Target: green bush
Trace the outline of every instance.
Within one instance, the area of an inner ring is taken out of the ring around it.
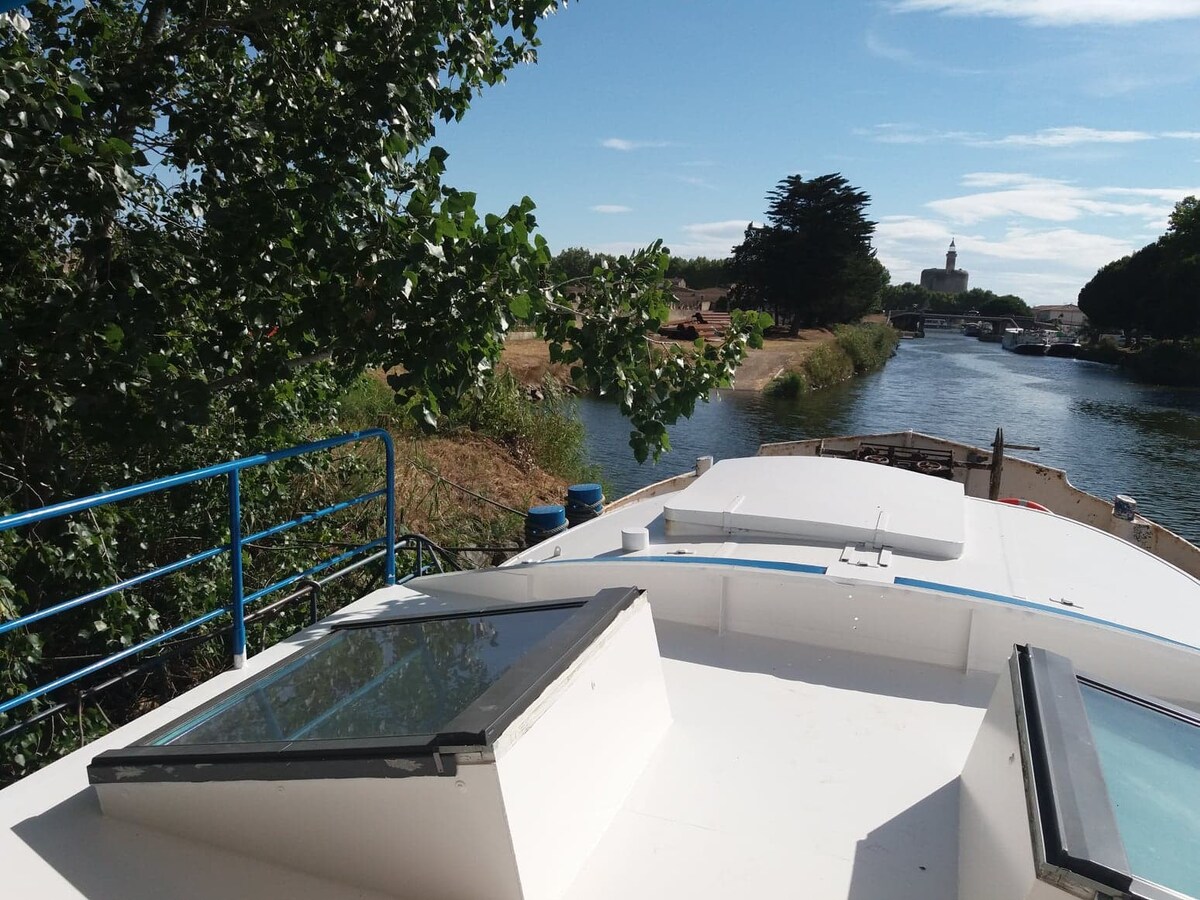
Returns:
[[[792,370],[783,373],[775,378],[767,387],[767,393],[771,396],[786,399],[794,399],[808,392],[809,386],[805,374],[800,371]]]
[[[873,323],[863,323],[856,325],[842,325],[835,328],[836,342],[851,359],[855,372],[860,374],[882,367],[893,353],[899,341],[899,333],[889,325]]]
[[[532,399],[529,390],[507,371],[498,375],[478,394],[466,400],[450,420],[451,427],[464,427],[493,438],[508,448],[518,459],[530,461],[545,471],[568,480],[589,479],[595,476],[595,470],[587,466],[584,459],[584,428],[574,409],[574,401],[553,378],[545,378],[540,388],[541,400]]]
[[[835,329],[835,341],[819,345],[803,361],[799,370],[790,370],[777,377],[767,388],[767,394],[776,397],[790,399],[846,380],[856,374],[861,374],[882,367],[893,354],[899,339],[899,333],[888,325],[869,323],[854,325],[842,325]]]
[[[852,358],[839,342],[831,342],[817,347],[804,361],[803,366],[808,377],[810,389],[820,389],[847,380],[855,374],[855,366]]]
[[[547,378],[539,390],[542,400],[534,399],[527,388],[508,372],[503,372],[477,394],[464,398],[460,408],[453,413],[445,424],[448,430],[467,429],[495,440],[524,462],[532,463],[544,471],[567,480],[595,479],[596,471],[584,462],[584,429],[575,412],[573,400],[556,381]],[[364,373],[339,400],[339,421],[345,430],[379,427],[396,432],[414,433],[412,421],[394,401],[394,393],[388,385],[372,374]]]
[[[1094,343],[1085,346],[1079,355],[1081,359],[1113,365],[1122,364],[1128,354],[1120,348],[1116,340],[1110,336],[1103,336]]]
[[[1137,379],[1154,384],[1177,386],[1200,386],[1200,337],[1188,340],[1161,341],[1148,345],[1135,353],[1128,354],[1128,364]]]

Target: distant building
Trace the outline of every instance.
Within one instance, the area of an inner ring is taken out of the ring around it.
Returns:
[[[718,302],[727,298],[729,289],[721,287],[701,289],[698,290],[687,288],[683,279],[670,279],[674,283],[670,289],[671,297],[670,305],[675,309],[690,312],[705,312],[714,308]]]
[[[1085,325],[1087,321],[1086,317],[1077,305],[1070,304],[1064,305],[1050,305],[1034,307],[1032,311],[1036,321],[1043,322],[1077,328]]]
[[[921,287],[937,292],[952,294],[965,293],[968,289],[968,281],[969,275],[967,271],[956,268],[957,253],[953,239],[949,246],[944,268],[933,268],[922,270],[920,282]]]

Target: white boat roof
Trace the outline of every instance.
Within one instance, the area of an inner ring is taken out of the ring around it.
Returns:
[[[428,577],[372,593],[319,624],[251,658],[247,669],[227,672],[0,792],[0,853],[7,896],[50,898],[375,897],[379,895],[104,817],[88,784],[86,766],[101,750],[123,747],[312,642],[335,622],[476,606],[480,597],[515,603],[586,594],[607,586],[639,586],[651,602],[673,723],[565,896],[569,899],[761,896],[927,899],[957,897],[958,780],[996,679],[1015,642],[1030,642],[1064,653],[1085,670],[1198,709],[1200,701],[1200,582],[1130,543],[1050,513],[961,496],[944,482],[864,464],[764,466],[769,459],[720,463],[684,490],[645,497],[529,550],[499,569]],[[622,550],[622,531],[645,528],[650,541],[644,550]]]
[[[701,478],[671,498],[662,506],[667,532],[672,535],[718,528],[731,535],[739,533],[832,543],[865,542],[935,558],[955,558],[962,554],[965,538],[964,490],[960,483],[882,466],[865,466],[849,460],[798,456],[732,459],[719,462]]]

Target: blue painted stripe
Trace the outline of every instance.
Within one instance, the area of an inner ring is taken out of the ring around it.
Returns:
[[[823,566],[766,560],[685,555],[653,555],[649,556],[610,557],[583,559],[559,559],[542,561],[552,563],[647,563],[694,564],[781,571],[806,574],[825,575],[828,567]]]
[[[1098,617],[1089,615],[1067,608],[1054,607],[1010,596],[964,587],[897,576],[894,580],[895,586],[904,586],[943,593],[980,599],[1109,627],[1142,637],[1148,638],[1194,651],[1200,651],[1198,647],[1157,634]]]
[[[1086,614],[1067,608],[1052,607],[1006,595],[953,585],[897,576],[892,583],[896,586],[911,587],[940,593],[980,599],[1113,628],[1131,634],[1190,650],[1200,652],[1200,648],[1165,636]],[[698,564],[822,575],[827,574],[827,567],[814,565],[765,560],[675,555],[652,555],[648,556],[620,556],[586,559],[563,559],[545,560],[544,563],[647,563]]]

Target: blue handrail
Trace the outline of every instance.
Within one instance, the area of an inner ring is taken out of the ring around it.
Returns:
[[[0,702],[1,714],[229,613],[233,623],[233,664],[236,669],[244,666],[246,653],[245,607],[271,593],[382,546],[384,553],[386,584],[396,583],[395,546],[395,455],[392,439],[384,429],[373,428],[231,461],[29,511],[0,516],[0,532],[222,476],[228,476],[230,543],[197,553],[15,619],[0,622],[0,635],[22,628],[113,594],[170,574],[228,552],[231,559],[231,591],[229,604],[209,612],[8,700]],[[245,536],[242,532],[240,472],[245,469],[371,439],[379,439],[385,447],[386,486]],[[246,596],[242,568],[242,549],[245,545],[381,497],[385,498],[385,535],[368,542]]]

